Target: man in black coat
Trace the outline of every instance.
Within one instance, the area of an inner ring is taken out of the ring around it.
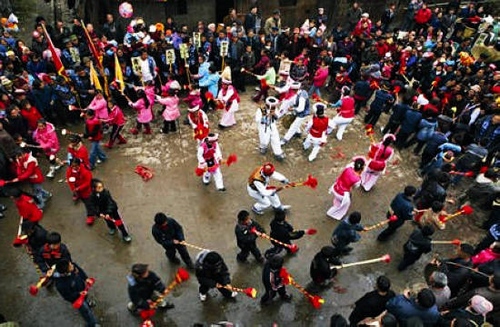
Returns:
[[[157,243],[163,246],[166,255],[170,262],[176,264],[180,264],[180,260],[176,256],[176,251],[178,251],[182,259],[186,264],[188,268],[193,269],[194,266],[185,245],[181,244],[185,239],[182,226],[174,219],[166,216],[165,214],[160,212],[155,215],[155,223],[152,228],[152,234]]]
[[[199,284],[199,297],[202,302],[206,301],[209,289],[213,288],[217,288],[222,295],[226,298],[233,298],[237,296],[237,292],[231,290],[230,284],[231,282],[230,276],[228,268],[220,254],[214,251],[204,250],[197,255],[196,264],[196,274]]]
[[[27,244],[29,252],[33,254],[40,252],[41,248],[47,243],[47,238],[48,232],[40,225],[31,221],[25,220],[22,224],[22,229],[23,233],[27,236]]]
[[[324,246],[321,251],[316,254],[313,259],[310,266],[310,275],[312,279],[314,284],[321,286],[326,286],[332,282],[334,277],[337,275],[337,269],[330,267],[333,265],[340,265],[342,264],[339,258],[341,251],[335,247],[331,246]]]
[[[129,302],[127,306],[128,310],[134,314],[138,314],[143,310],[148,310],[150,307],[150,302],[156,301],[161,294],[165,292],[166,287],[157,274],[149,270],[147,264],[134,264],[131,270],[131,274],[127,275],[128,287],[128,292],[131,302]],[[175,306],[163,299],[158,306],[159,308],[170,309]]]
[[[248,211],[243,210],[238,213],[238,222],[235,228],[235,233],[237,241],[237,244],[241,251],[237,256],[237,260],[240,262],[246,262],[250,252],[251,252],[257,261],[262,263],[264,259],[261,253],[256,244],[257,235],[254,233],[252,233],[252,229],[256,229],[258,232],[265,233],[264,229],[256,222],[251,219]]]
[[[58,274],[54,275],[55,285],[58,292],[67,302],[74,303],[78,300],[81,295],[85,294],[85,299],[82,304],[78,309],[81,315],[84,319],[87,327],[96,327],[100,326],[97,322],[97,320],[92,311],[91,307],[93,303],[86,298],[87,291],[86,288],[91,286],[94,282],[91,278],[90,280],[84,270],[77,265],[66,259],[61,259],[56,265],[56,270]]]
[[[388,300],[395,296],[395,292],[390,289],[391,283],[389,279],[385,276],[379,276],[376,281],[376,290],[367,293],[355,302],[355,305],[354,309],[349,317],[350,326],[357,326],[359,322],[367,318],[373,318],[379,316],[384,311]]]
[[[270,225],[271,229],[270,236],[276,240],[286,244],[292,244],[291,241],[292,240],[298,239],[304,236],[305,231],[301,230],[294,230],[293,226],[286,221],[286,212],[282,210],[275,211],[275,216]],[[266,258],[269,258],[275,255],[283,256],[291,252],[289,248],[275,242],[272,242],[273,248],[267,250],[265,254]],[[286,249],[286,252],[282,251]]]
[[[402,260],[398,266],[398,271],[402,271],[415,262],[425,253],[429,253],[432,249],[431,236],[434,232],[434,228],[426,224],[422,229],[416,228],[410,236],[408,240],[403,247],[404,251],[404,255]]]
[[[262,275],[262,279],[264,286],[266,290],[264,294],[261,299],[261,304],[264,305],[270,304],[278,292],[282,300],[286,301],[290,301],[292,297],[290,294],[287,294],[285,286],[281,277],[280,272],[283,266],[283,258],[279,256],[274,256],[268,260],[264,267]]]

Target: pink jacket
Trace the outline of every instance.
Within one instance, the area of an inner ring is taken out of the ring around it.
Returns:
[[[360,177],[355,171],[353,167],[348,166],[343,170],[341,174],[337,179],[334,185],[333,186],[334,191],[339,194],[342,195],[346,192],[350,192],[351,188],[360,182],[361,178]]]
[[[146,107],[145,102],[142,98],[131,104],[130,105],[138,112],[137,117],[137,121],[140,123],[147,123],[151,122],[153,118],[152,109],[151,109],[153,102],[150,103],[150,106]]]
[[[48,156],[54,155],[59,151],[60,147],[57,135],[55,128],[52,123],[46,122],[46,128],[42,129],[37,128],[33,134],[33,138],[43,149]]]
[[[99,100],[96,95],[89,105],[88,108],[95,111],[96,117],[99,119],[105,120],[108,119],[108,113],[107,102],[105,98],[103,97],[102,96]]]
[[[163,97],[157,98],[157,101],[161,104],[165,106],[165,108],[162,113],[164,120],[169,121],[174,121],[178,118],[180,117],[180,111],[178,106],[179,104],[179,98],[176,96],[167,96],[169,97],[161,98]]]
[[[316,72],[313,78],[313,83],[315,87],[322,87],[325,85],[327,78],[329,74],[329,71],[327,66],[323,67],[319,67]]]
[[[124,115],[120,107],[116,105],[111,109],[111,111],[106,122],[111,124],[113,125],[122,126],[124,125],[126,121],[124,117]]]
[[[474,266],[477,266],[491,261],[500,259],[500,253],[497,253],[493,252],[491,248],[487,248],[471,258]]]

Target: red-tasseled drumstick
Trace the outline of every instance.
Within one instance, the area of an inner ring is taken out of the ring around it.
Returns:
[[[256,228],[257,227],[253,227],[250,231],[250,232],[255,234],[260,237],[271,241],[276,243],[289,249],[292,254],[297,252],[299,249],[297,245],[295,244],[290,244],[284,243],[275,239],[264,233],[259,232]]]
[[[293,286],[297,289],[305,296],[306,296],[315,309],[319,309],[324,303],[324,299],[317,295],[314,295],[308,292],[304,287],[297,283],[289,273],[285,267],[282,267],[280,271],[280,276],[283,280],[284,284]]]

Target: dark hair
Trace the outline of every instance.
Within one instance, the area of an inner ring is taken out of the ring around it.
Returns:
[[[405,195],[410,197],[414,195],[415,194],[417,190],[416,187],[412,186],[413,185],[409,185],[405,187],[404,192]]]
[[[95,111],[91,109],[90,109],[85,112],[87,116],[92,117],[96,116],[95,115]]]
[[[439,201],[433,201],[431,205],[431,210],[435,213],[437,213],[444,209],[444,203]]]
[[[77,164],[75,165],[80,165],[82,163],[81,159],[80,159],[76,157],[75,157],[71,159],[70,164],[70,165]]]
[[[390,290],[391,284],[391,282],[389,278],[385,276],[382,275],[377,278],[376,283],[377,289],[382,292],[386,292]]]
[[[435,305],[436,300],[434,295],[432,291],[431,290],[426,288],[427,289],[422,289],[417,295],[417,300],[420,306],[427,309],[433,307],[431,306]]]
[[[241,210],[238,214],[237,217],[239,222],[242,222],[246,220],[249,216],[249,212],[245,210]]]
[[[330,327],[348,327],[348,324],[346,320],[342,315],[338,314],[335,314],[331,317],[330,322]]]
[[[61,274],[64,274],[69,272],[69,267],[70,261],[66,259],[61,259],[60,261],[56,263],[56,271]]]
[[[354,161],[354,169],[355,171],[359,171],[363,169],[365,165],[365,161],[363,159],[359,158]]]
[[[61,243],[61,236],[59,233],[55,232],[50,232],[47,236],[46,241],[47,239],[47,243],[52,245]]]
[[[100,179],[94,178],[91,181],[92,189],[96,189],[95,188],[99,183],[103,184],[103,183]]]
[[[270,268],[275,269],[280,269],[283,265],[284,261],[283,257],[278,255],[275,255],[269,259],[269,264]]]
[[[142,98],[144,101],[146,107],[149,107],[150,105],[150,103],[148,98],[144,90],[140,89],[141,90],[138,90],[137,94],[138,98]]]
[[[358,224],[361,220],[361,213],[357,211],[355,211],[351,213],[348,218],[349,223],[354,224]]]
[[[433,235],[434,231],[435,231],[433,226],[427,225],[426,225],[422,227],[421,231],[424,236],[429,236]]]
[[[275,217],[273,218],[279,222],[281,222],[285,220],[286,216],[286,212],[283,210],[277,210],[275,213]]]
[[[164,213],[160,212],[156,214],[154,218],[155,224],[160,225],[164,224],[167,220],[167,216]]]

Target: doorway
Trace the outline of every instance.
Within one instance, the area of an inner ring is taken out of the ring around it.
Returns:
[[[235,1],[233,0],[217,0],[215,1],[216,5],[216,21],[217,23],[221,23],[223,22],[223,18],[228,15],[229,11],[229,9],[234,8],[235,8]]]

